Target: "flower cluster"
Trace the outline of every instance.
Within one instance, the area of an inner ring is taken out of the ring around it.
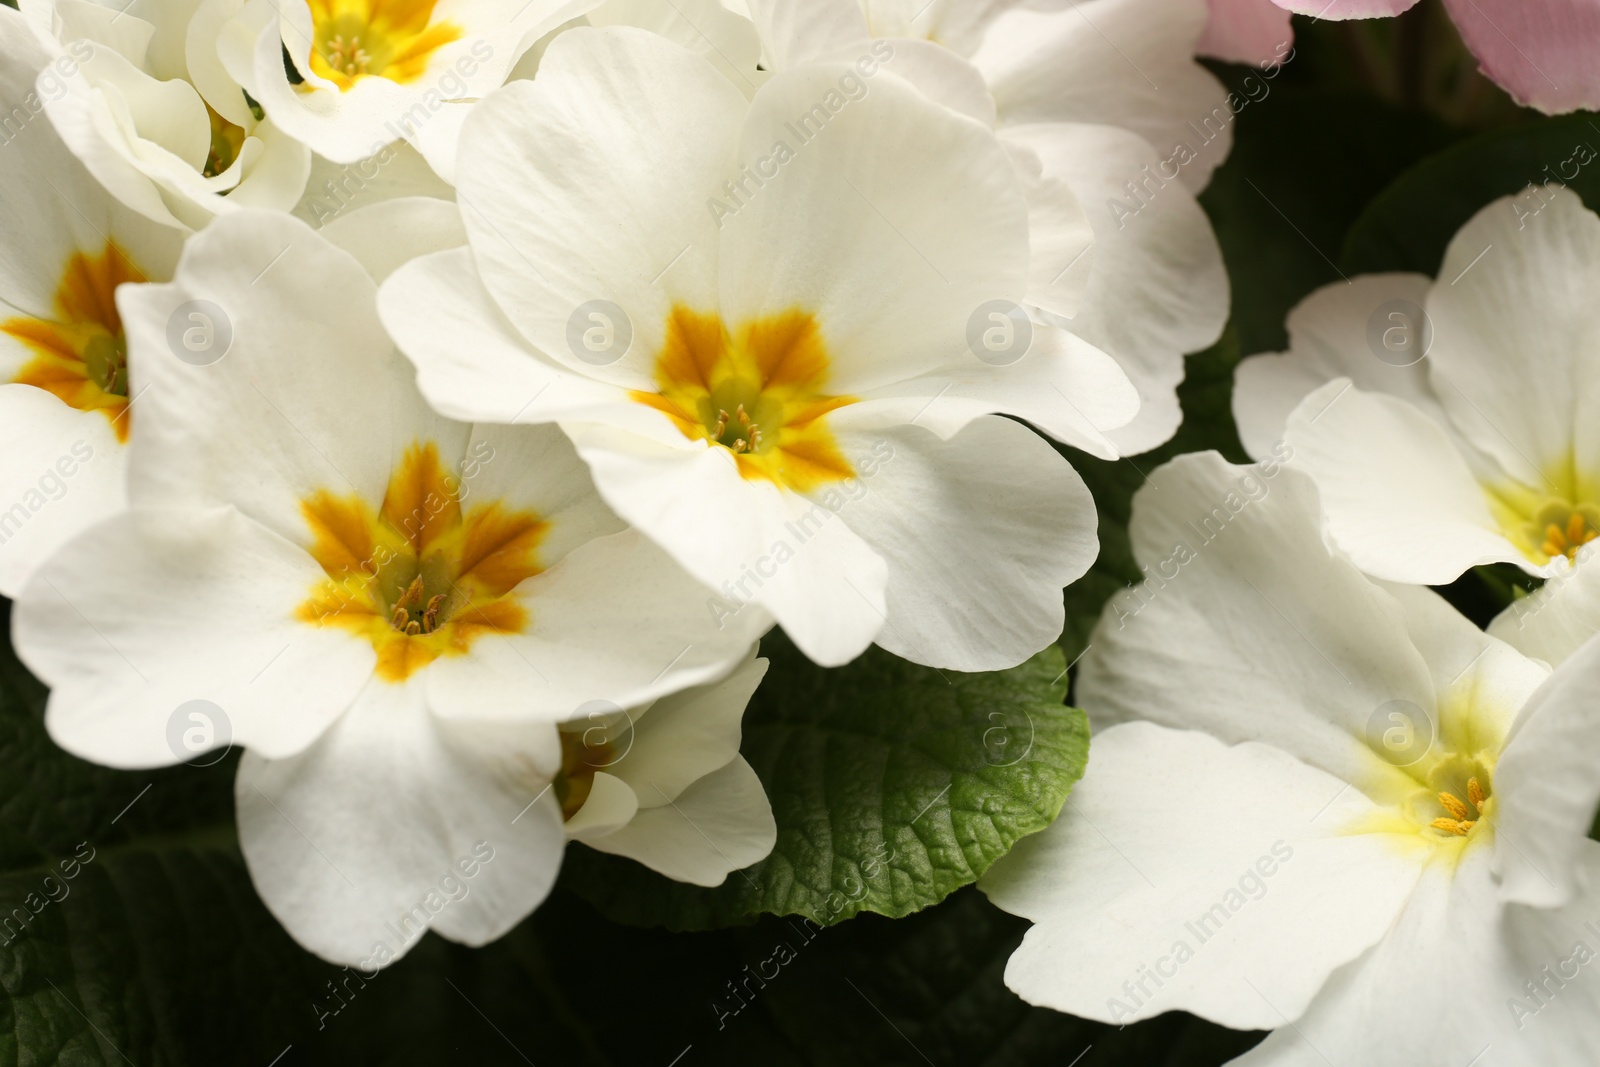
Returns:
[[[1436,280],[1406,273],[1361,276],[1315,291],[1289,317],[1290,351],[1247,358],[1237,368],[1233,409],[1253,466],[1233,466],[1214,452],[1185,455],[1155,471],[1134,499],[1132,547],[1148,578],[1134,597],[1112,600],[1083,662],[1077,693],[1099,726],[1092,763],[1065,816],[998,862],[982,884],[994,902],[1036,923],[1007,967],[1006,982],[1028,1001],[1119,1024],[1180,1008],[1236,1028],[1274,1031],[1241,1064],[1468,1064],[1492,1049],[1495,1064],[1591,1063],[1600,1049],[1597,990],[1577,979],[1600,945],[1600,846],[1589,835],[1598,802],[1600,565],[1594,565],[1600,452],[1590,426],[1600,363],[1592,302],[1580,295],[1600,283],[1600,219],[1567,190],[1548,188],[1548,210],[1529,223],[1511,196],[1488,205],[1454,237]],[[1547,580],[1480,630],[1432,589],[1498,561]]]
[[[1222,337],[1231,296],[1219,246],[1196,198],[1229,152],[1233,120],[1294,58],[1282,0],[206,0],[25,0],[0,15],[0,580],[19,657],[50,687],[45,726],[65,751],[116,769],[174,765],[239,745],[234,795],[240,850],[266,907],[311,952],[366,974],[399,959],[428,931],[474,946],[499,938],[547,898],[573,842],[708,888],[772,855],[781,831],[761,775],[739,754],[774,626],[820,671],[879,649],[936,671],[1006,671],[1059,640],[1064,592],[1097,561],[1101,508],[1069,456],[1122,460],[1174,438],[1186,357]],[[1576,978],[1600,947],[1600,846],[1590,840],[1600,760],[1600,433],[1600,218],[1555,184],[1487,206],[1457,234],[1437,275],[1364,275],[1312,293],[1288,318],[1289,350],[1237,364],[1232,411],[1251,466],[1193,452],[1148,473],[1128,527],[1143,582],[1111,597],[1077,669],[1076,697],[1097,727],[1091,767],[1060,818],[987,869],[989,899],[1033,922],[1005,977],[1027,1001],[1116,1025],[1182,1009],[1235,1028],[1273,1030],[1248,1063],[1578,1063],[1600,1057],[1600,986]],[[1448,4],[1489,73],[1547,111],[1591,103],[1594,19],[1527,2],[1517,16],[1568,39],[1535,53],[1562,81],[1551,93],[1482,32],[1490,15]],[[1433,589],[1494,566],[1537,589],[1481,628]],[[1229,94],[1196,53],[1268,62]],[[1331,1],[1329,19],[1394,14],[1411,3]]]
[[[1109,459],[1166,441],[1177,428],[1182,358],[1220,335],[1229,294],[1216,242],[1193,197],[1228,147],[1224,137],[1131,226],[1108,203],[1182,126],[1188,104],[1130,83],[1121,48],[1074,14],[1000,5],[769,1],[736,10],[714,1],[231,0],[125,5],[31,0],[0,15],[0,89],[7,107],[0,287],[0,592],[14,599],[13,640],[50,690],[46,726],[65,750],[115,768],[166,766],[236,744],[238,838],[261,897],[298,941],[329,960],[367,970],[399,958],[425,929],[474,945],[500,936],[545,898],[569,841],[630,857],[672,879],[711,887],[770,853],[777,829],[762,783],[740,754],[743,714],[766,669],[755,645],[775,623],[819,666],[843,665],[872,645],[944,671],[1008,669],[1053,643],[1063,626],[1062,589],[1087,571],[1098,551],[1095,501],[1054,440]],[[1187,0],[1176,19],[1129,11],[1117,34],[1191,99],[1223,100],[1222,86],[1193,59],[1206,9]],[[1114,68],[1133,96],[1104,89]]]

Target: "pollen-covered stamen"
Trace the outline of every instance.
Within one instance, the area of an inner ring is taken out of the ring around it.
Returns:
[[[335,35],[328,43],[325,59],[331,67],[350,77],[355,77],[367,73],[372,58],[363,47],[359,37],[353,37],[348,41],[341,35]]]
[[[734,415],[730,416],[725,408],[718,408],[715,423],[708,427],[708,438],[736,454],[754,454],[760,451],[762,440],[761,427],[751,416],[742,401],[735,405]]]
[[[1545,524],[1542,550],[1551,557],[1564,556],[1572,560],[1583,546],[1596,539],[1600,534],[1587,523],[1585,516],[1575,509],[1568,517],[1564,526],[1553,522]]]
[[[1542,565],[1561,558],[1574,561],[1584,547],[1600,538],[1600,503],[1579,499],[1576,493],[1569,497],[1547,498],[1534,507],[1517,506],[1512,512],[1519,515],[1507,524],[1507,532],[1532,562]]]
[[[1439,801],[1455,820],[1467,820],[1469,813],[1467,807],[1460,799],[1448,792],[1440,792],[1438,796]]]
[[[1442,832],[1458,836],[1466,836],[1482,816],[1487,797],[1477,777],[1470,777],[1466,784],[1466,791],[1473,810],[1452,792],[1442,791],[1437,794],[1438,802],[1450,814],[1448,818],[1436,818],[1430,823],[1431,827]]]
[[[396,630],[409,636],[431,635],[437,629],[442,620],[441,616],[448,594],[442,593],[429,597],[423,577],[419,574],[412,581],[394,605],[390,618],[391,625]]]

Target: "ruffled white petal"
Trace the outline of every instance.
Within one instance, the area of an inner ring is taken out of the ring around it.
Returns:
[[[717,0],[676,0],[668,5],[655,0],[607,0],[587,15],[590,23],[597,26],[630,25],[650,30],[699,55],[710,62],[747,96],[752,95],[767,75],[759,70],[761,45],[757,31],[751,20],[732,11]]]
[[[1324,547],[1316,488],[1305,474],[1280,466],[1270,478],[1259,467],[1232,467],[1213,452],[1185,455],[1157,470],[1135,497],[1131,529],[1134,553],[1149,579],[1145,584],[1112,597],[1080,668],[1077,698],[1097,723],[1140,718],[1209,732],[1226,741],[1263,740],[1360,787],[1376,800],[1411,794],[1416,782],[1377,756],[1367,742],[1369,723],[1389,701],[1405,700],[1431,713],[1438,696],[1431,669],[1411,639],[1406,614],[1395,598],[1368,580],[1350,561]]]
[[[884,623],[885,561],[828,508],[766,481],[743,479],[727,449],[707,447],[699,441],[690,449],[623,435],[613,428],[584,423],[562,423],[588,465],[603,498],[623,518],[651,538],[708,588],[702,599],[709,618],[741,618],[756,605],[771,615],[813,660],[828,667],[850,661],[870,644]]]
[[[465,655],[439,658],[426,668],[424,682],[432,711],[454,719],[537,720],[555,722],[578,717],[597,699],[626,708],[642,705],[672,692],[718,678],[743,659],[751,643],[770,626],[770,618],[754,607],[724,619],[710,609],[708,593],[635,530],[596,539],[571,552],[558,564],[521,583],[512,594],[531,620],[523,633],[481,636]]]
[[[703,312],[715,309],[718,226],[707,206],[707,195],[735,173],[738,130],[747,106],[744,96],[705,60],[654,34],[628,27],[574,29],[558,36],[543,57],[537,81],[514,83],[476,107],[463,129],[458,193],[474,256],[486,288],[515,327],[544,354],[582,373],[635,388],[648,388],[670,309],[677,302]],[[569,345],[569,327],[585,304],[599,299],[620,307],[629,320],[632,343],[618,361],[606,366],[585,365]]]
[[[1091,495],[1073,468],[1044,439],[1011,420],[989,417],[975,420],[948,442],[914,425],[844,436],[840,443],[847,455],[877,467],[838,512],[845,523],[888,562],[887,619],[876,643],[903,658],[932,666],[970,672],[1003,669],[1017,664],[1058,638],[1065,618],[1060,590],[1086,572],[1097,552],[1097,515]]]
[[[1432,328],[1416,314],[1423,310],[1432,281],[1422,274],[1368,274],[1318,289],[1290,310],[1286,323],[1290,349],[1285,353],[1253,355],[1241,361],[1236,370],[1232,409],[1245,450],[1256,459],[1265,458],[1282,439],[1288,416],[1310,392],[1337,378],[1346,378],[1363,391],[1389,394],[1410,402],[1444,425],[1447,421],[1428,384],[1426,356]]]
[[[630,723],[612,743],[623,749],[607,767],[608,772],[631,786],[644,809],[667,804],[700,779],[738,757],[744,711],[767,670],[767,660],[750,657],[724,680],[665,696],[641,712],[630,713],[626,721]]]
[[[1296,1019],[1332,973],[1384,936],[1415,883],[1429,849],[1414,837],[1342,832],[1374,806],[1343,782],[1266,745],[1248,743],[1231,748],[1204,734],[1174,731],[1148,723],[1129,723],[1097,735],[1090,767],[1058,820],[1045,832],[1024,839],[989,870],[980,885],[996,904],[1036,922],[1006,966],[1005,983],[1028,1002],[1117,1025],[1181,1009],[1238,1029],[1272,1028]]]
[[[295,619],[294,611],[324,574],[306,553],[231,508],[129,512],[97,525],[69,543],[36,572],[16,604],[13,635],[20,656],[51,688],[46,721],[54,741],[79,756],[116,767],[149,767],[186,761],[200,753],[174,742],[180,706],[197,699],[212,702],[231,725],[231,741],[276,758],[302,750],[345,710],[371,674],[376,659],[370,645],[333,628],[318,629]],[[228,739],[219,727],[217,744]]]
[[[1141,136],[1164,159],[1193,157],[1182,169],[1182,183],[1197,193],[1231,148],[1233,117],[1224,87],[1193,58],[1208,17],[1206,0],[1086,0],[1048,12],[1023,3],[1010,7],[995,18],[971,61],[983,72],[998,105],[1001,125],[1060,122],[1117,125]]]
[[[457,204],[429,197],[403,197],[373,203],[332,218],[321,232],[325,239],[353,255],[380,285],[403,264],[419,256],[464,246],[467,240]]]
[[[299,943],[331,962],[373,970],[405,954],[428,929],[470,945],[481,945],[505,933],[543,900],[559,869],[564,838],[558,807],[548,793],[529,806],[541,786],[537,773],[552,774],[560,759],[554,729],[546,725],[490,728],[441,724],[430,717],[416,687],[392,687],[375,682],[317,745],[291,760],[266,760],[249,752],[240,766],[235,790],[241,847],[262,900]]]
[[[1007,128],[1004,137],[1030,145],[1044,162],[1046,173],[1062,177],[1088,213],[1094,244],[1082,307],[1065,327],[1114,357],[1139,391],[1138,417],[1107,434],[1122,455],[1145,452],[1170,439],[1182,418],[1175,391],[1184,374],[1184,355],[1210,347],[1220,335],[1229,312],[1229,286],[1220,251],[1208,220],[1189,190],[1175,176],[1163,177],[1161,161],[1148,143],[1135,134],[1108,126],[1058,123]],[[1151,171],[1164,183],[1136,214],[1128,215],[1125,182]]]
[[[135,412],[130,498],[142,507],[209,506],[227,502],[295,543],[309,543],[299,503],[319,489],[381,502],[393,461],[414,431],[396,408],[391,382],[404,366],[376,317],[374,283],[359,263],[289,215],[242,210],[231,214],[190,240],[172,284],[123,289],[118,298],[129,342]],[[192,362],[227,344],[220,360],[203,366]],[[180,359],[188,331],[201,348]]]
[[[1555,911],[1499,904],[1486,849],[1473,849],[1457,865],[1435,864],[1428,867],[1391,932],[1366,956],[1336,973],[1310,1008],[1293,1026],[1283,1026],[1235,1063],[1245,1067],[1324,1067],[1328,1064],[1469,1064],[1477,1056],[1481,1064],[1530,1067],[1593,1062],[1600,1053],[1600,1038],[1592,1022],[1600,1008],[1599,984],[1592,982],[1596,943],[1593,897]],[[1584,861],[1590,871],[1600,873],[1600,845],[1586,843]]]
[[[35,568],[75,534],[125,508],[125,451],[108,419],[100,412],[73,409],[46,391],[25,384],[0,385],[0,571],[0,595],[16,597]]]
[[[471,250],[462,248],[416,258],[396,271],[384,283],[379,294],[379,312],[391,335],[417,368],[417,385],[437,409],[462,421],[541,422],[598,411],[624,420],[619,408],[636,417],[647,414],[641,406],[625,399],[624,391],[572,372],[535,352],[506,318],[481,282]]]
[[[817,65],[778,73],[754,99],[740,148],[741,161],[768,155],[776,141],[788,141],[794,157],[732,214],[721,220],[720,300],[724,321],[737,324],[795,306],[815,315],[831,359],[829,390],[857,393],[893,384],[967,355],[970,324],[989,300],[1024,299],[1029,245],[1027,205],[1013,165],[990,131],[931,102],[901,81],[877,79],[854,101],[840,90],[848,68]]]
[[[1311,473],[1324,500],[1329,535],[1365,572],[1390,581],[1436,585],[1448,584],[1475,565],[1496,562],[1514,562],[1533,572],[1538,570],[1500,530],[1483,489],[1448,433],[1418,407],[1388,395],[1362,392],[1346,379],[1336,379],[1307,396],[1290,415],[1285,434],[1295,466]]]
[[[718,886],[732,873],[766,858],[776,842],[776,827],[761,780],[740,756],[720,769],[698,780],[675,799],[659,806],[644,808],[625,826],[609,835],[586,840],[584,844],[602,851],[627,856],[674,880],[705,886]],[[639,797],[643,804],[651,800],[649,789]]]
[[[1600,632],[1600,566],[1594,563],[1600,549],[1590,547],[1577,557],[1579,565],[1551,576],[1539,590],[1514,602],[1492,621],[1489,632],[1527,655],[1558,667],[1591,637]]]
[[[1028,420],[1054,438],[1101,458],[1112,459],[1120,454],[1108,434],[1130,422],[1138,412],[1139,394],[1115,359],[1067,330],[1035,322],[1019,328],[1015,315],[993,310],[987,328],[1015,330],[1003,340],[998,359],[1011,360],[1007,345],[1020,352],[1013,361],[993,364],[966,349],[961,357],[922,376],[866,393],[863,403],[842,410],[835,418],[838,426],[883,426],[906,423],[922,426],[948,439],[980,416],[1002,413]]]
[[[1501,198],[1483,209],[1452,239],[1427,306],[1435,330],[1431,377],[1433,390],[1462,434],[1524,484],[1556,495],[1568,470],[1576,478],[1583,499],[1593,499],[1600,490],[1600,433],[1591,414],[1600,406],[1600,303],[1590,298],[1600,282],[1600,221],[1569,189],[1545,189],[1550,204],[1532,218],[1521,218],[1514,197]]]
[[[1600,720],[1595,716],[1594,697],[1600,689],[1600,642],[1591,640],[1567,660],[1527,702],[1512,728],[1495,771],[1495,867],[1503,900],[1543,907],[1562,906],[1589,889],[1582,863],[1585,852],[1594,847],[1587,837],[1600,801],[1600,783],[1592,772],[1600,755]]]

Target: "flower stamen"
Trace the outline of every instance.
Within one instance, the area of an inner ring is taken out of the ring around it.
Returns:
[[[1438,802],[1448,812],[1448,817],[1435,818],[1429,825],[1434,829],[1456,836],[1466,836],[1483,816],[1485,804],[1488,798],[1478,778],[1472,775],[1467,779],[1465,792],[1472,808],[1455,793],[1448,791],[1440,791],[1436,794]]]
[[[349,77],[353,78],[367,73],[371,57],[362,46],[360,37],[353,37],[347,43],[342,35],[335,35],[328,44],[326,60],[330,66]]]

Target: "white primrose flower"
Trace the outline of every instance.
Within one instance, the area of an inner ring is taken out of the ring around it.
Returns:
[[[449,128],[460,120],[453,112],[502,84],[522,55],[544,35],[593,6],[599,0],[394,0],[203,0],[227,13],[217,48],[226,69],[250,94],[278,127],[337,165],[365,159],[395,140],[411,141],[427,155],[432,124]]]
[[[663,38],[634,28],[578,28],[555,37],[533,82],[515,82],[477,105],[463,128],[457,185],[469,246],[413,260],[383,284],[379,309],[432,404],[456,418],[560,423],[588,464],[605,501],[713,590],[704,611],[720,624],[756,606],[772,613],[813,660],[838,665],[874,642],[917,662],[972,671],[1016,664],[1057,637],[1064,618],[1059,589],[1083,573],[1096,553],[1094,505],[1080,477],[1043,439],[993,411],[1024,417],[1059,438],[1098,450],[1102,432],[1132,418],[1138,398],[1112,359],[1064,331],[1032,325],[1017,310],[1028,280],[1028,208],[1011,164],[989,130],[888,80],[832,119],[822,135],[799,134],[793,125],[856,71],[820,63],[777,73],[749,100],[709,63]],[[760,192],[734,212],[715,203],[744,166],[771,171]]]
[[[0,231],[7,235],[0,259],[0,595],[16,596],[30,574],[64,539],[125,506],[124,453],[132,421],[126,340],[114,296],[121,283],[167,279],[176,263],[183,233],[150,221],[111,198],[60,140],[34,91],[35,78],[55,61],[14,10],[0,10],[0,98],[16,102],[32,116],[0,145]]]
[[[487,840],[497,855],[471,900],[434,920],[440,933],[477,944],[508,929],[546,894],[565,833],[552,781],[564,766],[556,724],[602,702],[629,709],[725,677],[769,622],[755,610],[720,627],[704,612],[704,591],[646,538],[628,529],[600,502],[574,449],[556,428],[476,426],[448,421],[427,409],[375,314],[376,284],[357,260],[286,214],[232,212],[189,240],[171,284],[130,287],[120,294],[140,408],[129,455],[129,510],[79,534],[37,571],[15,605],[14,636],[21,657],[51,688],[45,723],[58,744],[80,756],[115,767],[165,766],[227,740],[249,749],[239,783],[242,845],[269,905],[300,941],[332,960],[365,958],[383,924],[403,914],[455,859]],[[177,328],[204,316],[214,343],[205,365],[168,346]],[[683,781],[657,777],[669,793]],[[383,211],[362,217],[386,226]]]
[[[54,52],[54,61],[38,74],[37,93],[59,134],[112,195],[154,221],[197,229],[221,213],[244,206],[287,211],[299,199],[311,163],[309,150],[269,122],[221,66],[215,41],[222,25],[215,8],[188,0],[137,0],[130,4],[96,0],[25,0],[20,7],[39,36]]]
[[[1232,118],[1222,85],[1193,59],[1207,17],[1205,0],[1093,0],[1048,10],[1000,0],[757,0],[751,5],[775,69],[816,61],[856,62],[860,92],[870,92],[880,72],[912,82],[928,96],[997,130],[1028,194],[1032,253],[1027,299],[1037,321],[1063,327],[1113,356],[1141,393],[1137,418],[1104,436],[1121,455],[1147,451],[1170,439],[1182,419],[1175,389],[1184,377],[1184,355],[1214,344],[1228,319],[1229,284],[1211,225],[1194,197],[1229,150]]]
[[[1134,499],[1134,555],[1151,570],[1132,618],[1110,606],[1084,659],[1077,696],[1099,727],[1090,768],[1059,821],[997,863],[981,883],[995,904],[1035,922],[1006,968],[1006,983],[1029,1002],[1116,1024],[1183,1009],[1231,1027],[1275,1031],[1237,1063],[1288,1065],[1544,1064],[1593,1062],[1600,1053],[1600,986],[1579,976],[1600,952],[1600,845],[1587,839],[1600,788],[1593,772],[1600,736],[1591,701],[1600,677],[1600,643],[1591,644],[1555,673],[1479,630],[1430,589],[1376,584],[1322,539],[1316,487],[1303,472],[1281,467],[1274,479],[1207,453],[1184,456],[1157,471]]]
[[[754,658],[754,649],[742,665],[717,684],[691,688],[630,711],[591,705],[586,717],[560,724],[564,771],[556,780],[567,836],[597,850],[629,857],[675,880],[706,886],[720,885],[730,873],[767,857],[776,841],[776,826],[761,781],[739,753],[742,714],[766,672],[767,660]]]
[[[1475,565],[1508,561],[1539,577],[1563,574],[1581,548],[1600,534],[1600,435],[1593,434],[1591,413],[1600,408],[1600,307],[1589,297],[1600,281],[1600,220],[1569,190],[1551,187],[1537,191],[1546,204],[1538,213],[1527,211],[1521,198],[1504,198],[1485,207],[1451,240],[1437,282],[1413,275],[1376,275],[1319,290],[1290,315],[1290,352],[1246,359],[1237,370],[1234,409],[1247,448],[1257,453],[1281,433],[1297,464],[1312,474],[1323,497],[1330,535],[1366,572],[1389,581],[1445,585]]]

